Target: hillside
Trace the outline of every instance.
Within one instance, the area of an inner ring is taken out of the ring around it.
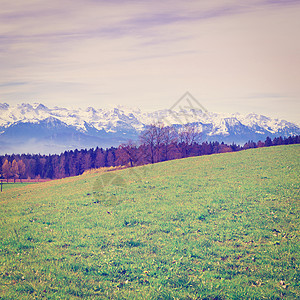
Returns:
[[[183,159],[106,173],[94,173],[48,182],[7,189],[0,195],[0,299],[9,299],[117,299],[295,299],[300,297],[299,248],[299,191],[300,145],[289,145]]]

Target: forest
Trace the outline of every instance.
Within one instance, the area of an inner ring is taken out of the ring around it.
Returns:
[[[37,179],[57,179],[72,176],[76,176],[81,174],[86,170],[105,167],[120,166],[126,166],[130,167],[194,156],[198,156],[237,151],[260,147],[267,147],[279,145],[296,144],[300,144],[300,136],[280,137],[272,139],[268,137],[265,141],[259,141],[257,142],[249,141],[243,145],[237,145],[233,143],[229,145],[217,142],[201,142],[201,135],[196,128],[190,125],[184,127],[179,133],[172,127],[165,127],[161,125],[150,125],[141,133],[138,144],[130,141],[117,147],[113,147],[104,149],[99,147],[90,149],[74,150],[65,151],[59,155],[23,154],[16,154],[0,156],[0,170],[1,178],[8,180]]]

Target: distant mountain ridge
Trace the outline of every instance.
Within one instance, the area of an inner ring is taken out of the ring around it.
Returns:
[[[70,109],[59,107],[49,108],[40,103],[32,104],[24,103],[12,106],[6,103],[0,104],[0,154],[10,153],[60,153],[66,150],[85,148],[117,146],[129,139],[137,140],[140,133],[147,125],[160,121],[166,125],[174,125],[178,128],[187,123],[194,123],[202,132],[202,140],[242,144],[250,140],[258,141],[270,137],[296,135],[300,134],[299,126],[288,121],[271,118],[253,113],[246,116],[238,113],[228,115],[224,114],[208,112],[190,107],[185,107],[178,110],[160,110],[150,113],[143,112],[139,109],[135,109],[119,106],[107,109],[96,109],[92,107],[85,109]]]

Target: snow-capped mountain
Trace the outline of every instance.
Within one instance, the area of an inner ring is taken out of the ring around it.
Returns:
[[[229,115],[206,112],[202,109],[196,109],[190,107],[170,110],[166,109],[148,113],[143,112],[139,109],[133,109],[120,106],[107,109],[97,109],[90,107],[86,109],[70,109],[58,107],[49,108],[42,104],[21,104],[12,106],[5,103],[0,105],[0,154],[11,153],[59,153],[66,150],[78,148],[105,147],[117,146],[129,140],[137,140],[140,133],[146,126],[152,123],[162,122],[166,125],[174,125],[178,128],[184,124],[191,123],[196,125],[202,133],[202,140],[244,143],[249,140],[262,140],[268,137],[296,135],[300,134],[300,127],[284,120],[274,119],[252,113],[246,116],[237,113]]]

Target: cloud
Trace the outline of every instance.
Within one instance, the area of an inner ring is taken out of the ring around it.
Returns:
[[[256,7],[272,4],[289,5],[299,3],[299,1],[244,1],[242,5],[239,1],[210,1],[210,4],[197,1],[188,1],[183,5],[181,1],[165,1],[163,2],[155,0],[150,2],[146,1],[126,1],[122,2],[118,1],[84,1],[80,0],[70,1],[63,1],[54,0],[50,2],[44,2],[31,0],[25,1],[4,1],[0,14],[1,24],[1,36],[17,38],[26,37],[35,38],[57,36],[67,37],[80,36],[102,35],[119,33],[120,35],[133,33],[137,31],[147,30],[154,27],[183,22],[190,22],[223,17],[238,13],[242,13],[258,8]]]
[[[28,84],[27,83],[27,82],[6,82],[4,83],[0,83],[0,87],[9,87],[14,86],[12,87],[17,86]]]
[[[90,104],[111,102],[156,108],[169,107],[186,89],[196,96],[201,95],[212,102],[217,98],[225,110],[228,99],[242,98],[254,92],[261,94],[272,93],[300,97],[299,85],[296,79],[300,77],[299,71],[300,59],[299,51],[300,47],[298,36],[300,1],[232,0],[220,0],[204,1],[188,0],[184,2],[178,0],[152,1],[89,0],[41,1],[36,0],[14,1],[2,0],[0,15],[0,62],[1,66],[0,81],[0,98],[7,102],[36,98],[56,104],[71,101],[79,103],[89,100]],[[204,103],[208,108],[210,103]]]
[[[299,5],[300,3],[300,1],[298,0],[265,0],[267,1],[263,1],[262,4],[271,5],[290,6],[288,5]]]

